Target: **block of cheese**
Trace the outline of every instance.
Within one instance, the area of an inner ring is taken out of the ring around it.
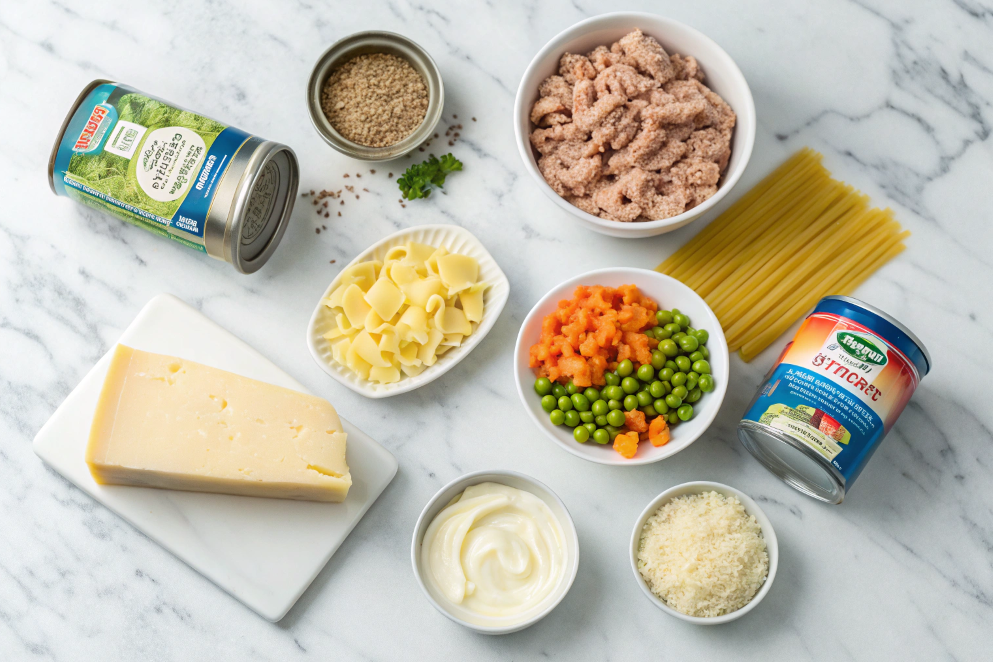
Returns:
[[[345,459],[346,436],[335,410],[326,400],[178,358],[145,352],[118,344],[104,383],[91,429],[86,458],[93,477],[99,483],[289,499],[342,502],[352,482]]]

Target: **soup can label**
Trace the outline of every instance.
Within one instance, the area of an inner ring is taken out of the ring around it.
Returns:
[[[71,115],[54,154],[52,181],[56,193],[67,196],[202,252],[207,252],[204,237],[208,214],[221,181],[239,149],[252,137],[246,132],[148,96],[121,84],[101,83],[93,87]]]
[[[817,309],[805,321],[774,367],[743,419],[770,427],[806,445],[833,467],[848,486],[856,479],[880,441],[899,416],[919,383],[919,373],[913,362],[899,349],[868,327],[838,312]]]

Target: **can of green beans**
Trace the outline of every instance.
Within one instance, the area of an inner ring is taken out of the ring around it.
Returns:
[[[120,83],[97,79],[88,85],[79,96],[62,125],[50,158],[48,172],[53,191],[233,265],[242,274],[257,271],[271,256],[285,232],[291,214],[299,182],[299,166],[294,152],[288,147],[151,97]]]

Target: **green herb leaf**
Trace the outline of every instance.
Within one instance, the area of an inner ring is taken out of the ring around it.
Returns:
[[[410,166],[397,181],[400,190],[404,198],[411,200],[429,197],[432,186],[442,188],[445,182],[447,175],[453,172],[462,170],[463,164],[450,153],[439,158],[432,156],[424,162]]]

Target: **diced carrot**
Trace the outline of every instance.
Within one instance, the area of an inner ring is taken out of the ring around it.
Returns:
[[[662,446],[669,442],[670,438],[670,432],[665,417],[660,415],[653,419],[648,429],[649,439],[653,446],[658,447]]]
[[[636,409],[632,411],[625,411],[625,424],[628,429],[639,433],[649,431],[649,426],[646,421],[645,414],[641,411]]]
[[[614,450],[627,459],[633,458],[637,451],[639,442],[638,432],[619,433],[615,438],[613,446]]]

